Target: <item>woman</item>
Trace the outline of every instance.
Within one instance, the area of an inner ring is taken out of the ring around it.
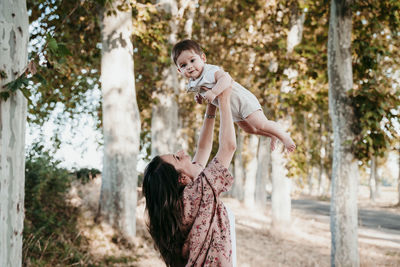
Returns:
[[[197,150],[192,161],[182,150],[175,154],[168,154],[155,157],[146,167],[143,184],[143,192],[146,199],[146,207],[149,217],[149,231],[167,266],[233,266],[233,259],[230,224],[227,211],[225,207],[219,198],[220,193],[229,190],[233,182],[233,178],[227,169],[230,163],[236,148],[236,140],[230,106],[230,99],[231,87],[218,97],[220,108],[220,126],[218,151],[214,159],[205,167],[210,155],[212,146],[216,106],[208,104],[205,117],[199,139]]]

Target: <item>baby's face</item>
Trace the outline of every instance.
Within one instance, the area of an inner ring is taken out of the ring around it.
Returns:
[[[176,62],[178,67],[178,71],[184,75],[187,78],[197,79],[201,74],[203,70],[206,59],[205,55],[203,53],[201,56],[191,50],[185,50],[178,57]]]

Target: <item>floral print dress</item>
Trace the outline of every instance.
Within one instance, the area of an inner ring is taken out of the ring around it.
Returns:
[[[186,266],[232,266],[232,251],[230,227],[228,215],[226,208],[219,198],[220,194],[230,189],[233,183],[233,178],[229,171],[219,162],[217,158],[214,158],[194,181],[186,186],[183,193],[183,200],[184,212],[183,217],[184,231],[188,234],[182,250],[182,254],[184,258],[188,260]]]

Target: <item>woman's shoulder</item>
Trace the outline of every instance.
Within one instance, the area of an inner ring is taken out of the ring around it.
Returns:
[[[217,157],[214,157],[207,165],[199,175],[190,183],[185,186],[184,192],[187,193],[192,194],[196,192],[202,191],[204,184],[208,184],[212,187],[218,191],[226,191],[230,188],[233,183],[233,176],[227,168],[223,165],[222,165]],[[207,179],[207,183],[203,182]]]
[[[182,197],[183,205],[183,221],[184,225],[190,225],[193,221],[200,207],[200,204],[207,200],[212,199],[219,196],[221,192],[225,192],[229,190],[233,183],[233,177],[227,168],[222,165],[219,161],[215,156],[207,165],[199,175],[190,183],[185,186]]]
[[[203,171],[210,170],[218,171],[222,171],[227,170],[220,162],[218,158],[216,157],[214,157],[207,165],[204,169]]]
[[[207,166],[203,171],[205,177],[209,182],[211,186],[215,189],[218,194],[229,190],[233,183],[233,176],[230,172],[225,166],[221,164],[217,157],[215,157],[210,161]]]

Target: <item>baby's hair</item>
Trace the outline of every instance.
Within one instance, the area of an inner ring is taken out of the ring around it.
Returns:
[[[175,64],[176,66],[177,64],[177,60],[180,55],[183,51],[190,50],[191,50],[200,56],[204,53],[203,52],[199,44],[196,42],[192,40],[186,39],[175,44],[172,50],[172,57]]]

